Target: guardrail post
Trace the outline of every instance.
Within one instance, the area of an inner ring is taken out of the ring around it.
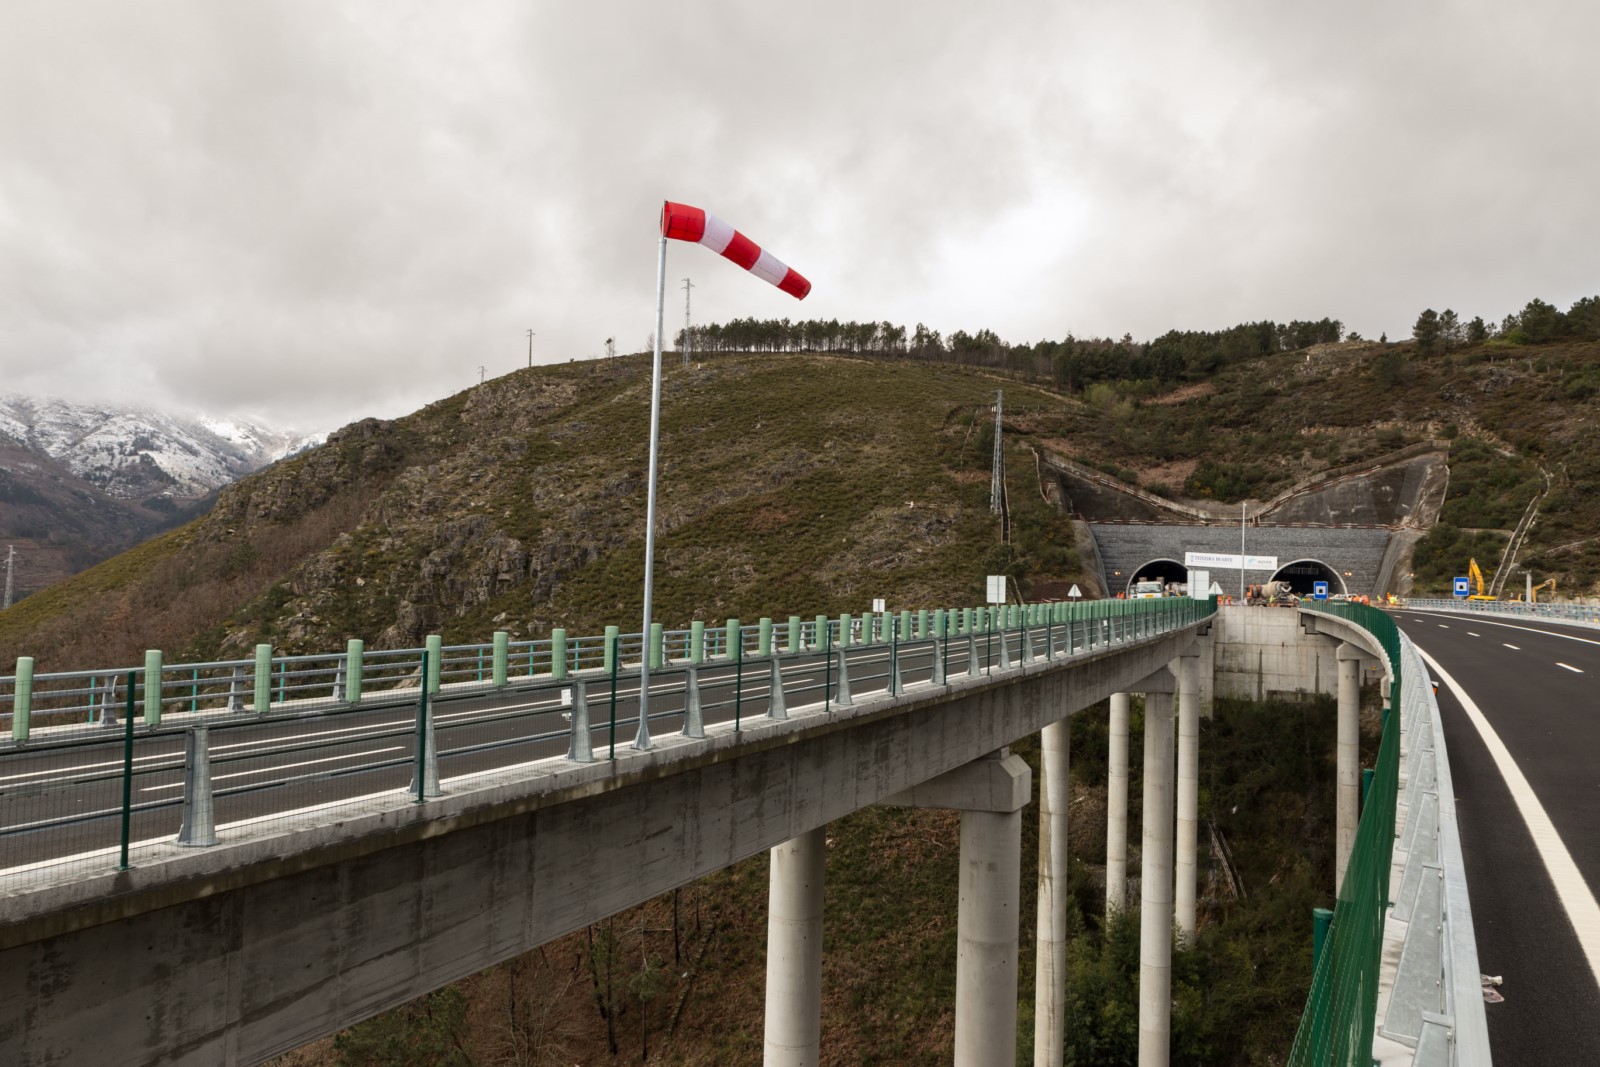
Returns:
[[[829,628],[829,617],[824,615],[817,615],[815,621],[815,628],[813,636],[813,649],[817,651],[823,651],[828,645],[827,637]]]
[[[492,636],[493,645],[492,674],[492,684],[496,689],[508,685],[509,647],[509,634],[504,631],[495,631]]]
[[[911,613],[908,609],[904,609],[900,614],[898,634],[901,640],[909,640],[912,636],[912,628]]]
[[[208,731],[204,724],[197,724],[187,730],[184,784],[183,818],[176,842],[179,846],[206,847],[216,845],[212,784],[209,760]]]
[[[1008,632],[1003,626],[999,629],[1000,651],[1000,660],[999,665],[1001,669],[1009,669],[1014,665],[1012,661],[1009,647]]]
[[[800,616],[789,616],[787,651],[791,653],[798,653],[802,646],[801,634],[802,624]]]
[[[931,685],[942,687],[947,684],[945,665],[947,646],[947,639],[945,635],[946,617],[943,609],[936,609],[931,617],[932,663]]]
[[[690,663],[697,665],[705,661],[705,623],[700,620],[696,620],[691,623],[689,658]]]
[[[761,617],[758,623],[758,642],[757,657],[768,657],[772,651],[772,636],[773,620],[769,617]]]
[[[848,673],[848,661],[844,646],[842,644],[838,649],[839,665],[837,677],[837,687],[833,702],[836,706],[853,706],[853,700]]]
[[[146,650],[143,677],[144,684],[143,721],[148,726],[158,726],[161,720],[163,687],[162,682],[162,652],[158,650]]]
[[[106,728],[114,728],[118,726],[116,698],[117,675],[111,674],[106,677],[101,700],[101,727]]]
[[[967,673],[969,677],[977,677],[981,672],[981,667],[976,645],[976,635],[969,627],[966,634],[967,640]]]
[[[698,674],[699,668],[697,662],[692,662],[686,670],[686,701],[685,720],[682,735],[691,738],[705,738],[705,734],[701,696]]]
[[[13,691],[12,738],[14,742],[22,743],[28,740],[30,729],[31,705],[34,665],[34,657],[23,656],[17,658]]]
[[[838,644],[840,648],[849,648],[852,643],[852,621],[850,613],[842,613],[839,618],[839,640]]]
[[[735,618],[728,618],[725,628],[726,639],[725,656],[731,661],[736,660],[742,662],[742,641],[741,626],[739,620]]]
[[[568,672],[567,660],[568,656],[567,634],[564,628],[554,628],[551,632],[551,677],[555,680],[566,679]],[[530,650],[530,661],[532,655]]]
[[[407,790],[416,794],[417,802],[442,795],[439,776],[433,717],[430,713],[429,702],[430,688],[424,684],[419,693],[417,711],[417,753],[413,780]],[[431,678],[436,675],[436,659],[431,650],[424,650],[422,666],[424,677]],[[440,639],[435,635],[430,635],[427,641],[432,642]]]
[[[920,609],[917,614],[915,633],[916,638],[925,640],[929,637],[930,613],[927,609]]]
[[[607,625],[604,632],[603,669],[609,673],[615,671],[618,667],[620,632],[619,626],[614,625]]]
[[[337,659],[335,667],[335,674],[330,694],[330,699],[338,700],[342,699],[347,675],[347,663],[348,659],[347,654]]]
[[[1022,654],[1021,661],[1023,665],[1032,664],[1035,660],[1032,637],[1032,627],[1025,621],[1022,630]]]
[[[593,762],[592,742],[585,682],[581,677],[573,677],[571,685],[571,735],[567,757],[571,762]]]
[[[768,718],[781,720],[787,718],[786,700],[784,690],[784,682],[780,658],[773,654],[770,658],[770,674]]]
[[[442,669],[443,659],[441,635],[431,634],[425,638],[426,655],[424,660],[426,684],[424,688],[428,695],[438,694],[442,685]]]
[[[346,703],[360,703],[362,696],[364,648],[364,640],[351,637],[347,642],[345,684],[344,699]]]

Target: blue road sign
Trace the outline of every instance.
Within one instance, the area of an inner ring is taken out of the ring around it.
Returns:
[[[1324,581],[1313,582],[1313,599],[1321,601],[1327,600],[1329,595],[1329,583]]]
[[[1456,597],[1467,597],[1469,594],[1469,579],[1466,577],[1457,577],[1453,579],[1453,592]]]

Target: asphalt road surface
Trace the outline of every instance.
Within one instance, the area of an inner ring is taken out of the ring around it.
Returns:
[[[1594,899],[1600,884],[1600,630],[1544,622],[1398,610],[1391,613],[1418,648],[1431,658],[1454,785],[1480,964],[1484,974],[1503,976],[1503,1003],[1485,1005],[1494,1062],[1509,1065],[1600,1065],[1600,914]]]

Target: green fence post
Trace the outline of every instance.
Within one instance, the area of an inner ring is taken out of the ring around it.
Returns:
[[[31,706],[34,666],[34,658],[25,656],[17,658],[13,696],[12,736],[13,742],[22,742],[28,740],[30,728]]]
[[[120,858],[118,870],[129,870],[129,852],[131,821],[136,671],[129,670],[126,677],[125,692],[124,741],[120,843]]]
[[[789,618],[789,625],[787,652],[796,653],[800,651],[802,646],[801,635],[802,626],[801,617],[792,614]]]
[[[426,684],[425,688],[428,694],[435,694],[440,691],[442,684],[442,665],[443,661],[442,644],[442,635],[427,635],[425,645],[428,655],[425,665]]]
[[[839,618],[839,634],[838,645],[842,648],[852,647],[852,622],[850,613],[842,613]]]
[[[1363,807],[1366,801],[1367,795],[1372,783],[1375,772],[1373,768],[1363,768],[1361,774],[1361,791],[1360,796]]]
[[[691,623],[691,631],[689,656],[690,662],[697,665],[703,663],[705,654],[705,623],[701,620],[696,620]]]
[[[146,650],[143,677],[144,684],[143,705],[143,721],[146,725],[155,726],[160,724],[162,711],[162,693],[163,655],[160,650]]]
[[[1317,907],[1313,911],[1313,958],[1312,965],[1314,974],[1325,944],[1327,936],[1333,917],[1333,910]]]
[[[828,640],[829,624],[829,617],[825,615],[818,615],[815,620],[814,649],[821,650],[831,646]]]
[[[615,625],[608,625],[604,630],[603,669],[609,673],[614,673],[618,666],[620,637],[620,628]]]
[[[665,657],[664,650],[664,624],[657,622],[650,625],[648,656],[651,670],[662,669]]]
[[[364,640],[352,638],[347,641],[345,687],[344,699],[348,703],[358,703],[361,699],[363,674]]]
[[[735,618],[729,618],[726,623],[725,630],[725,656],[730,660],[738,659],[742,660],[742,638],[740,622]]]
[[[567,634],[564,628],[556,628],[551,631],[551,672],[552,679],[559,680],[567,678],[568,670],[567,660],[568,656]]]
[[[509,633],[502,631],[495,631],[492,636],[493,644],[492,683],[495,688],[507,686],[508,678],[509,642]]]
[[[911,624],[911,612],[907,609],[901,611],[899,621],[899,629],[896,636],[900,640],[908,640],[912,637]]]
[[[757,655],[764,658],[770,656],[772,649],[772,638],[773,620],[769,617],[761,617],[758,624],[758,644]]]

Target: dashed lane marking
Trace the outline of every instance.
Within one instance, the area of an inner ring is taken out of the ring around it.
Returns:
[[[1503,643],[1504,647],[1514,650],[1520,650],[1519,646],[1507,643]]]
[[[1575,673],[1586,673],[1581,669],[1563,662],[1557,661],[1556,665]]]

